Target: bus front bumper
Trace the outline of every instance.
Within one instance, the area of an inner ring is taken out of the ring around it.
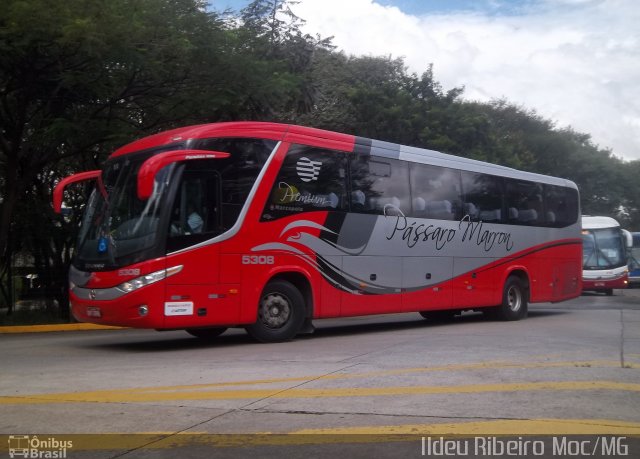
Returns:
[[[629,282],[627,273],[619,277],[611,278],[583,279],[583,291],[602,291],[610,289],[624,289],[628,287]]]

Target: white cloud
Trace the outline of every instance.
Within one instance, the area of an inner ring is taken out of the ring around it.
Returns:
[[[544,0],[532,5],[521,15],[483,15],[475,13],[458,13],[418,16],[407,15],[394,7],[383,6],[372,0],[305,0],[292,9],[307,21],[306,28],[308,32],[334,37],[334,44],[347,53],[358,55],[390,55],[404,58],[411,71],[421,73],[433,62],[436,78],[447,88],[465,85],[465,98],[485,101],[494,98],[505,97],[512,102],[537,110],[542,116],[555,120],[560,127],[571,126],[578,131],[591,134],[593,141],[603,148],[611,148],[614,154],[629,159],[640,159],[640,35],[637,28],[640,23],[640,5],[634,0]]]

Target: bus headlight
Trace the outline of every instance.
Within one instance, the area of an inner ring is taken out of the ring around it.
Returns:
[[[154,283],[176,274],[182,270],[183,265],[179,265],[168,269],[154,272],[125,282],[116,287],[124,292],[129,293],[147,285]]]

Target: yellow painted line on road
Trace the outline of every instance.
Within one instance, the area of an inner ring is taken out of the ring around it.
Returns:
[[[72,324],[39,325],[19,326],[0,326],[0,334],[38,333],[47,332],[74,331],[99,330],[115,330],[124,328],[122,327],[118,327],[86,323],[76,323]]]
[[[135,389],[142,391],[157,391],[194,390],[207,388],[230,387],[260,385],[295,382],[340,380],[415,374],[434,372],[486,370],[487,369],[527,369],[550,368],[620,368],[620,362],[616,360],[597,360],[592,361],[576,361],[542,362],[523,363],[499,361],[462,364],[455,364],[432,367],[404,368],[398,369],[356,373],[334,373],[326,375],[307,375],[295,377],[247,380],[192,385],[159,386]],[[629,364],[628,369],[640,369],[640,364]]]
[[[603,390],[633,392],[640,392],[640,384],[609,381],[551,381],[545,382],[446,386],[359,387],[312,389],[296,388],[292,389],[280,388],[276,389],[222,390],[154,391],[147,389],[110,390],[66,393],[35,394],[20,396],[0,396],[0,404],[41,404],[64,403],[144,403],[168,401],[260,399],[268,398],[277,399],[326,398],[355,397],[369,397],[411,395],[470,394],[494,392],[498,393],[536,391],[584,391]]]

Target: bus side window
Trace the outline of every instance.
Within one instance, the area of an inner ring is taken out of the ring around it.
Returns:
[[[348,203],[346,188],[346,154],[342,152],[300,145],[295,145],[290,148],[274,183],[267,203],[263,212],[262,220],[267,221],[302,212],[317,211],[347,211]]]
[[[415,163],[411,163],[410,168],[411,190],[413,207],[411,216],[418,218],[426,218],[446,220],[457,220],[461,218],[462,208],[460,182],[460,172],[452,169],[437,166]]]
[[[545,217],[543,207],[542,186],[536,183],[511,179],[506,179],[506,194],[508,214],[507,222],[512,224],[525,225],[537,225],[543,222]]]
[[[350,165],[352,190],[351,197],[352,211],[381,215],[409,215],[411,210],[411,197],[409,187],[408,163],[404,161],[362,155],[352,158]]]
[[[224,137],[220,138],[209,138],[194,140],[193,149],[220,151],[230,153],[230,157],[223,159],[216,159],[205,167],[217,169],[221,181],[218,214],[218,221],[221,231],[226,231],[232,228],[236,223],[259,174],[278,142],[272,140],[255,138],[247,138]]]
[[[578,198],[577,191],[571,188],[552,185],[544,185],[544,191],[545,213],[545,219],[547,226],[556,227],[565,227],[575,223],[578,218]]]
[[[220,230],[217,211],[218,203],[218,191],[219,181],[216,173],[211,171],[201,172],[187,170],[184,174],[177,193],[171,215],[169,237],[205,233],[212,233]]]
[[[503,222],[503,204],[502,179],[492,175],[462,171],[462,190],[464,194],[464,202],[463,207],[464,213],[470,217],[471,221],[483,221],[489,223],[499,223]]]

